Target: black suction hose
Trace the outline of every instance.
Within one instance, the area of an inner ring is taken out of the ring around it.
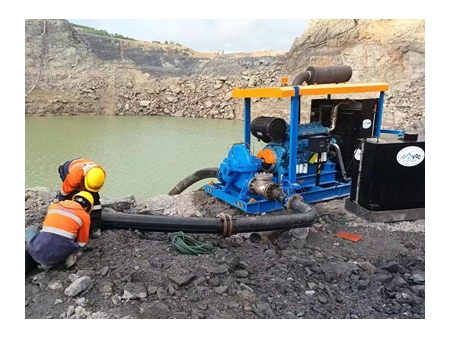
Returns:
[[[172,216],[149,215],[135,214],[129,214],[120,212],[103,210],[102,215],[102,228],[127,229],[138,229],[159,232],[173,232],[182,231],[188,233],[193,233],[197,232],[202,233],[221,233],[223,230],[223,221],[219,218],[203,218]]]
[[[235,233],[256,232],[261,232],[275,230],[284,230],[302,227],[309,227],[317,221],[317,211],[311,206],[303,202],[303,198],[299,195],[292,195],[286,203],[288,209],[295,212],[291,214],[256,216],[251,216],[234,219],[226,215],[219,215],[222,217],[210,218],[205,218],[170,216],[130,214],[113,211],[102,211],[102,228],[123,229],[136,229],[160,232],[176,232],[180,231],[188,233],[216,233],[228,236]],[[271,199],[284,203],[286,197],[280,186],[273,186],[270,192]]]
[[[188,217],[132,214],[105,210],[102,212],[101,223],[103,229],[133,229],[162,232],[212,233],[222,234],[224,236],[229,236],[236,233],[255,232],[260,232],[278,230],[285,230],[302,227],[310,227],[318,220],[317,211],[311,206],[303,202],[303,198],[299,195],[295,195],[290,197],[286,204],[288,209],[295,213],[290,214],[255,216],[249,216],[233,219],[228,215],[222,214],[215,218]],[[220,168],[204,168],[193,173],[178,183],[169,193],[169,195],[175,195],[180,193],[193,184],[205,178],[217,177]],[[270,191],[270,198],[279,201],[284,204],[286,197],[281,187],[273,185]]]
[[[299,198],[291,201],[290,209],[296,213],[272,216],[251,216],[234,219],[223,220],[222,218],[205,218],[170,216],[131,214],[113,211],[108,211],[104,210],[102,213],[102,228],[107,229],[135,229],[159,232],[175,232],[182,231],[188,233],[215,233],[227,236],[237,233],[254,232],[261,232],[275,230],[286,230],[294,228],[309,227],[317,221],[317,211],[312,207],[302,202]]]
[[[218,176],[219,168],[214,167],[212,168],[204,168],[199,170],[188,176],[178,183],[168,194],[169,195],[175,195],[179,194],[185,190],[190,186],[197,182],[207,178],[217,178]]]

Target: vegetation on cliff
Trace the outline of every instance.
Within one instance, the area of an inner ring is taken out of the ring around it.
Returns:
[[[105,30],[99,30],[92,27],[91,27],[75,24],[72,25],[78,28],[84,33],[92,34],[109,37],[135,41],[137,40],[129,37],[126,37],[120,34],[114,33],[110,33]]]

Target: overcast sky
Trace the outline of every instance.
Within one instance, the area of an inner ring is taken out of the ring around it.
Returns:
[[[226,53],[237,52],[252,52],[265,50],[288,51],[292,45],[295,38],[300,37],[307,26],[310,20],[302,19],[232,19],[154,19],[150,20],[134,19],[69,19],[69,22],[87,26],[143,41],[172,41],[200,52],[217,52],[222,50]]]

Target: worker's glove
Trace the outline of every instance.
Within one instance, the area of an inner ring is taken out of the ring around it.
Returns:
[[[91,223],[90,228],[90,234],[91,238],[98,239],[101,235],[101,217],[102,209],[98,209],[100,210],[93,210],[90,214]]]
[[[59,200],[60,201],[64,200],[64,197],[61,192],[58,192],[56,198],[55,197],[54,201],[56,204]]]

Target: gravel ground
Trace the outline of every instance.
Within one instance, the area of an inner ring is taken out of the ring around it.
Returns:
[[[213,254],[189,255],[180,253],[170,241],[174,233],[151,232],[128,229],[122,230],[104,230],[99,238],[91,240],[72,268],[60,267],[49,271],[35,270],[25,276],[25,318],[48,319],[70,318],[147,319],[407,319],[425,319],[425,220],[390,223],[369,223],[344,210],[344,198],[314,205],[321,216],[315,226],[287,231],[232,235],[226,238],[219,235],[201,234],[185,234],[214,248]],[[132,195],[119,200],[103,199],[103,207],[130,213],[147,213],[171,216],[184,216],[193,215],[208,217],[223,212],[234,213],[233,217],[244,217],[242,213],[199,191],[175,196],[160,196],[137,205]],[[40,223],[55,192],[42,188],[26,190],[25,207],[26,225]],[[361,240],[354,242],[335,236],[338,231],[346,231],[363,236]]]

